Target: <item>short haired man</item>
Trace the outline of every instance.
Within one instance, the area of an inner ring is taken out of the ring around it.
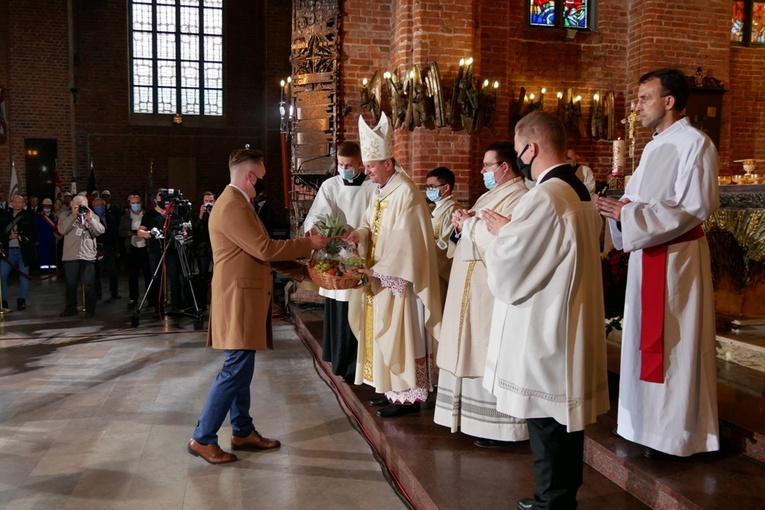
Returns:
[[[462,207],[453,196],[455,181],[454,173],[448,167],[436,167],[426,175],[426,196],[429,202],[432,202],[435,206],[431,212],[431,218],[437,250],[439,273],[441,283],[442,299],[445,299],[452,264],[452,260],[448,251],[448,242],[453,230],[451,219],[453,213]]]
[[[362,270],[370,279],[364,293],[348,305],[350,326],[359,342],[355,383],[372,385],[377,392],[386,395],[369,403],[374,406],[386,406],[376,414],[382,417],[392,417],[419,411],[421,402],[426,401],[432,387],[433,349],[439,333],[442,309],[435,242],[427,203],[422,193],[393,158],[392,127],[383,113],[378,124],[373,130],[359,116],[359,129],[363,162],[367,177],[378,186],[375,195],[364,215],[360,227],[348,236],[349,241],[360,243],[360,253],[366,257],[366,269]]]
[[[344,141],[337,148],[337,175],[324,181],[318,191],[304,222],[305,236],[318,233],[316,224],[324,220],[329,216],[340,216],[340,221],[346,225],[347,230],[352,230],[360,226],[363,215],[372,200],[377,186],[364,174],[360,147],[356,142]],[[344,382],[353,383],[355,379],[357,356],[357,341],[350,328],[348,321],[348,304],[352,296],[357,296],[363,291],[359,289],[333,290],[320,288],[318,293],[325,297],[322,345],[322,359],[331,363],[334,374],[343,377]]]
[[[497,411],[495,397],[482,386],[494,302],[494,298],[489,290],[485,256],[495,238],[482,219],[485,210],[491,210],[503,216],[509,216],[527,191],[523,176],[515,166],[517,157],[511,141],[499,141],[491,144],[485,152],[481,169],[487,190],[476,202],[470,210],[460,209],[455,212],[450,249],[453,253],[453,262],[443,318],[437,358],[439,370],[438,396],[434,416],[435,423],[477,438],[475,444],[481,447],[496,447],[507,441],[528,440],[528,432],[524,421]]]
[[[66,279],[66,306],[60,316],[65,317],[77,314],[77,306],[78,286],[81,282],[85,288],[85,298],[86,316],[94,317],[97,299],[96,282],[96,273],[97,237],[104,233],[105,229],[97,215],[87,207],[87,197],[78,194],[72,201],[68,210],[60,216],[58,226],[59,231],[64,237],[63,257],[62,257]]]
[[[640,162],[621,199],[598,198],[597,208],[607,218],[615,246],[630,253],[622,343],[617,434],[647,447],[646,456],[653,457],[665,454],[685,457],[700,452],[719,450],[717,401],[714,297],[709,247],[701,225],[719,206],[718,173],[719,163],[717,151],[708,136],[694,128],[682,114],[689,96],[689,88],[684,73],[674,69],[661,69],[642,75],[639,81],[637,112],[643,126],[653,131],[653,138],[645,147]]]
[[[272,348],[271,311],[273,284],[271,273],[272,262],[293,260],[310,256],[311,250],[326,247],[327,239],[317,235],[306,238],[287,240],[272,240],[254,211],[251,200],[255,195],[255,184],[266,175],[262,152],[248,148],[235,150],[229,157],[230,183],[221,194],[210,214],[209,231],[216,266],[213,274],[211,307],[208,334],[208,345],[225,351],[225,359],[222,369],[213,384],[188,446],[188,452],[214,465],[236,461],[236,456],[222,450],[218,444],[218,431],[228,414],[232,428],[231,442],[233,449],[260,450],[278,448],[281,442],[263,437],[255,429],[250,413],[250,387],[254,370],[255,351]]]
[[[518,500],[517,506],[522,510],[533,509],[576,508],[576,493],[582,484],[584,437],[584,428],[609,408],[599,236],[601,220],[586,188],[566,162],[566,131],[560,119],[549,112],[533,111],[516,124],[514,143],[520,170],[538,184],[521,198],[510,219],[491,211],[484,211],[483,218],[491,232],[497,232],[497,239],[486,253],[489,287],[495,299],[483,386],[497,397],[497,411],[527,420],[536,481],[535,497]]]

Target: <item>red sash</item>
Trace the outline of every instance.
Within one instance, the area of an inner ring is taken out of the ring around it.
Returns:
[[[666,290],[666,269],[667,247],[672,244],[687,242],[698,239],[704,236],[704,232],[700,224],[691,230],[669,242],[643,249],[642,264],[641,309],[641,337],[640,341],[641,361],[641,371],[640,380],[649,382],[664,383],[663,367],[664,363],[664,325]]]

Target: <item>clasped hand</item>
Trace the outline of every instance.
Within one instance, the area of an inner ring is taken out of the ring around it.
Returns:
[[[498,231],[507,224],[511,221],[512,215],[506,217],[489,209],[484,209],[482,212],[482,219],[486,224],[487,228],[492,235],[497,235]]]
[[[595,203],[596,207],[601,215],[619,221],[621,220],[621,211],[624,205],[625,205],[631,201],[625,198],[618,200],[606,197],[599,197]]]
[[[459,209],[454,211],[452,215],[451,220],[453,227],[459,232],[461,232],[465,220],[475,215],[476,214],[465,209]]]

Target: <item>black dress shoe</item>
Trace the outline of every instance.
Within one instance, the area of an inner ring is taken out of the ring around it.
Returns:
[[[388,406],[389,404],[387,397],[383,396],[384,397],[375,398],[369,401],[369,405],[372,407],[381,407]]]
[[[22,311],[26,309],[26,306],[25,299],[23,299],[19,298],[18,300],[17,298],[17,310]]]
[[[533,509],[534,499],[530,498],[523,498],[517,501],[517,508],[520,510],[531,510]]]
[[[500,447],[506,445],[510,443],[509,441],[503,441],[484,438],[478,438],[474,441],[474,445],[483,448],[495,448]]]
[[[390,417],[402,416],[408,414],[415,413],[420,411],[420,403],[419,402],[410,405],[394,404],[390,404],[383,408],[377,412],[377,416],[385,418]]]

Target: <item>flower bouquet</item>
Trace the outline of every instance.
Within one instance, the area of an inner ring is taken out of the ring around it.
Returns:
[[[358,286],[365,276],[352,270],[364,267],[364,261],[358,254],[354,245],[339,237],[349,229],[342,223],[341,216],[329,216],[315,225],[322,235],[330,239],[326,247],[313,253],[308,265],[308,273],[312,280],[320,287],[331,290],[349,289]]]
[[[604,305],[606,321],[606,332],[607,336],[613,329],[621,331],[621,325],[624,312],[629,255],[621,250],[613,249],[608,253],[601,256],[601,263],[603,283]]]

